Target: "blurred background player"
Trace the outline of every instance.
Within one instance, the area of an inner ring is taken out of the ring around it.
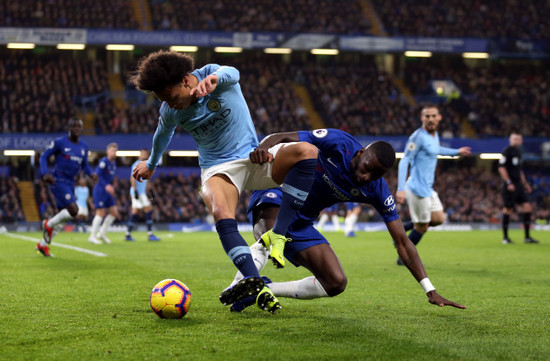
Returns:
[[[357,222],[359,214],[361,213],[361,204],[356,202],[347,202],[346,207],[347,211],[344,223],[344,232],[346,237],[355,237],[355,226]]]
[[[504,149],[500,157],[498,170],[503,182],[503,204],[504,202],[502,221],[503,238],[502,243],[507,244],[513,243],[508,234],[508,228],[511,214],[516,204],[518,204],[523,223],[525,235],[524,242],[528,244],[535,244],[540,242],[530,237],[530,231],[532,208],[525,193],[531,193],[532,189],[527,181],[522,169],[523,157],[521,147],[523,140],[522,136],[517,130],[513,130],[509,137],[509,146]]]
[[[112,185],[116,169],[116,153],[119,146],[115,143],[111,143],[107,145],[106,154],[99,162],[96,171],[98,177],[98,181],[93,188],[93,195],[95,210],[95,215],[93,219],[89,238],[89,242],[95,244],[101,244],[103,242],[110,244],[111,242],[106,235],[107,230],[118,216],[118,212],[115,201],[115,191]]]
[[[314,275],[301,280],[278,283],[265,280],[276,296],[303,299],[335,296],[345,291],[347,279],[339,260],[326,238],[312,226],[320,211],[330,205],[344,201],[352,201],[371,204],[383,218],[392,237],[398,246],[396,251],[402,257],[413,276],[420,282],[426,293],[430,303],[441,306],[448,305],[460,308],[465,307],[440,296],[428,279],[417,251],[408,238],[397,213],[394,201],[383,176],[395,163],[395,152],[389,143],[378,141],[364,147],[348,133],[335,129],[321,129],[311,132],[302,131],[291,133],[282,133],[281,141],[308,141],[317,146],[319,150],[319,166],[316,171],[314,182],[304,205],[297,213],[292,222],[287,236],[293,240],[287,243],[284,254],[294,265],[306,267]],[[253,224],[254,237],[258,238],[266,227],[271,227],[277,212],[281,194],[279,188],[252,192],[247,213]],[[267,257],[267,250],[255,244],[250,248],[258,267],[265,265]],[[255,302],[251,297],[232,304],[231,311],[240,311]],[[236,283],[241,275],[237,274],[232,283]]]
[[[334,231],[340,231],[340,224],[338,214],[338,204],[336,204],[329,207],[328,207],[322,211],[318,222],[317,225],[317,229],[322,232],[324,228],[324,226],[329,219],[333,222]]]
[[[152,233],[152,227],[153,223],[152,214],[153,213],[151,203],[147,194],[149,181],[145,180],[141,182],[137,182],[135,178],[132,175],[135,168],[141,161],[145,161],[149,158],[149,153],[147,149],[141,149],[139,159],[132,164],[130,176],[130,196],[132,204],[131,207],[131,215],[127,227],[125,238],[126,241],[135,241],[131,234],[138,220],[140,211],[143,210],[147,228],[149,241],[160,241],[160,239]]]
[[[74,218],[78,212],[78,207],[75,200],[75,176],[82,170],[88,175],[95,179],[96,175],[92,173],[91,169],[88,162],[88,146],[86,143],[79,141],[83,126],[82,120],[75,118],[71,118],[68,122],[68,135],[55,139],[41,156],[39,160],[42,177],[44,181],[50,185],[50,189],[55,199],[58,212],[52,217],[43,221],[43,227],[44,231],[42,240],[36,245],[36,249],[45,256],[52,256],[49,252],[49,245],[52,239],[60,228],[68,221]],[[53,174],[48,172],[47,164],[49,159],[52,155],[55,156],[55,168]]]
[[[85,224],[89,218],[89,212],[88,201],[90,196],[90,192],[85,178],[81,177],[78,182],[78,186],[75,187],[75,193],[76,201],[78,208],[78,212],[75,218],[76,223],[75,227],[75,231],[85,232]]]
[[[417,245],[430,226],[436,226],[444,223],[444,216],[443,207],[437,192],[433,188],[438,155],[454,156],[459,155],[466,156],[471,153],[470,147],[462,147],[458,149],[449,148],[440,146],[439,137],[437,130],[442,117],[437,106],[433,104],[427,104],[421,108],[421,117],[422,127],[418,129],[409,137],[403,157],[399,163],[398,178],[398,186],[396,194],[396,201],[402,205],[407,199],[413,228],[409,235],[410,240]],[[398,258],[397,265],[403,265],[402,261]],[[406,178],[410,166],[410,176]]]

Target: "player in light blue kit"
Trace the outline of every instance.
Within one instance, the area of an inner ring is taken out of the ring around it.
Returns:
[[[220,294],[220,302],[229,304],[240,298],[257,293],[258,307],[274,313],[281,306],[259,276],[246,242],[238,232],[235,212],[240,194],[243,189],[264,189],[282,184],[284,194],[280,215],[274,227],[263,236],[264,240],[270,247],[272,256],[277,266],[284,266],[283,252],[286,239],[284,235],[294,214],[302,205],[309,191],[317,163],[317,149],[309,143],[288,144],[270,150],[255,164],[248,156],[259,144],[250,113],[239,84],[240,72],[233,67],[210,64],[194,71],[194,62],[192,58],[184,54],[174,52],[158,51],[140,60],[136,71],[130,80],[140,90],[154,93],[162,101],[158,126],[153,138],[152,152],[148,160],[138,164],[132,175],[139,181],[150,178],[178,125],[193,136],[197,144],[201,169],[201,195],[216,223],[216,228],[225,251],[233,263],[245,276],[243,281]]]
[[[131,210],[131,216],[128,222],[125,238],[126,241],[135,241],[131,234],[132,230],[133,230],[138,219],[140,210],[143,210],[147,228],[149,241],[160,241],[160,238],[153,234],[152,227],[153,223],[152,214],[153,213],[151,203],[147,194],[147,189],[148,181],[144,180],[141,182],[137,182],[135,178],[131,176],[130,181],[131,185],[130,190],[130,198],[132,203]],[[141,149],[139,159],[134,162],[131,167],[131,174],[137,165],[142,161],[146,161],[149,157],[149,153],[147,149]]]
[[[75,231],[79,231],[84,232],[84,222],[88,222],[89,214],[88,200],[90,196],[90,192],[84,177],[79,178],[79,185],[75,189],[75,193],[76,201],[78,208],[78,212],[76,218],[75,217],[76,222]]]
[[[116,170],[116,153],[118,149],[117,143],[111,143],[107,145],[106,154],[99,162],[96,170],[99,180],[95,185],[93,189],[93,193],[94,205],[96,209],[96,213],[92,222],[89,239],[89,242],[95,244],[102,244],[102,241],[108,244],[112,243],[106,235],[107,230],[118,216],[118,212],[115,201],[115,191],[112,185]]]
[[[443,207],[437,193],[433,188],[438,155],[454,156],[459,155],[466,156],[472,153],[470,147],[463,147],[456,149],[441,147],[437,130],[439,124],[442,118],[436,105],[428,104],[421,108],[422,127],[418,129],[409,137],[403,157],[399,164],[398,177],[398,188],[396,194],[396,201],[401,204],[406,200],[409,206],[412,223],[407,229],[413,228],[409,236],[414,245],[417,245],[430,226],[437,226],[444,222]],[[396,264],[403,265],[402,261],[398,259]],[[410,166],[410,175],[407,180],[407,173]]]
[[[83,126],[82,120],[75,118],[71,118],[68,122],[68,136],[55,139],[41,156],[39,160],[42,177],[45,182],[50,184],[50,189],[56,200],[56,207],[60,211],[51,218],[44,221],[43,224],[44,231],[42,240],[36,245],[36,249],[44,256],[52,256],[49,251],[49,245],[52,239],[63,224],[72,219],[78,214],[78,207],[75,201],[75,176],[82,170],[94,179],[97,179],[95,174],[93,174],[88,162],[88,146],[86,143],[79,141]],[[47,166],[48,160],[52,155],[55,156],[55,168],[53,174],[49,173]]]
[[[311,143],[319,149],[319,166],[315,173],[315,178],[309,194],[303,206],[294,217],[287,235],[293,241],[286,244],[285,255],[295,266],[303,266],[312,272],[313,276],[296,281],[279,283],[266,281],[276,296],[303,299],[310,299],[338,295],[346,289],[347,278],[336,255],[324,236],[313,227],[313,223],[323,209],[339,202],[358,202],[372,205],[380,214],[397,246],[397,252],[404,261],[412,274],[424,289],[430,303],[440,306],[448,305],[459,308],[466,308],[454,302],[447,300],[438,294],[428,278],[416,249],[407,237],[396,211],[395,203],[386,183],[382,176],[393,166],[395,159],[395,152],[389,143],[378,141],[364,147],[350,135],[337,129],[320,129],[310,132],[305,131],[275,134],[272,138],[273,142],[306,141]],[[276,216],[280,199],[280,188],[253,192],[249,203],[248,214],[254,226],[254,236],[259,237],[265,228],[269,228]],[[267,260],[267,250],[258,243],[250,247],[259,270]],[[252,303],[252,299],[246,298],[232,304],[232,311],[241,311]],[[243,276],[237,274],[234,283]]]

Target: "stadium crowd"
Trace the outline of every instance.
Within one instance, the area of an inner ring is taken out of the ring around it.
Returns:
[[[266,0],[262,1],[246,0],[235,2],[227,2],[219,0],[188,1],[149,0],[152,17],[153,28],[157,30],[178,30],[237,31],[242,32],[255,31],[311,33],[360,34],[371,34],[371,25],[362,10],[361,2],[356,0],[342,2],[334,1],[290,0]],[[181,8],[185,9],[185,17],[178,16]]]
[[[21,202],[19,194],[19,190],[16,183],[19,180],[13,176],[9,177],[3,174],[0,177],[0,223],[15,223],[25,221],[25,217],[21,206]]]
[[[107,77],[106,68],[104,64],[81,58],[76,59],[59,53],[55,53],[39,56],[23,51],[2,51],[0,59],[0,129],[2,133],[48,133],[65,131],[66,120],[77,111],[78,97],[107,92],[109,88]]]
[[[2,26],[15,27],[41,27],[64,28],[95,28],[118,29],[138,29],[139,26],[130,0],[107,0],[85,1],[57,0],[22,0],[16,1],[0,0],[0,22]]]
[[[374,6],[388,34],[395,36],[464,37],[499,38],[548,39],[550,35],[550,25],[545,19],[550,18],[550,4],[546,1],[531,0],[517,1],[482,0],[450,0],[443,2],[435,0],[403,1],[393,0],[373,0]]]

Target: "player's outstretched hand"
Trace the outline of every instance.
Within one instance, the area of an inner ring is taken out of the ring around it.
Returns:
[[[256,148],[255,150],[249,153],[249,157],[252,163],[260,164],[260,165],[265,163],[268,162],[272,162],[273,160],[273,154],[269,153],[267,149]]]
[[[467,156],[471,154],[471,147],[462,147],[458,149],[459,155],[463,156]]]
[[[194,95],[198,97],[203,97],[207,95],[212,93],[216,88],[218,83],[218,76],[213,74],[211,74],[198,83],[198,85],[192,89],[191,88],[190,95]]]
[[[406,198],[405,196],[405,192],[403,191],[397,191],[395,195],[395,201],[396,199],[397,203],[402,204],[404,203]]]
[[[43,176],[43,180],[47,183],[52,185],[55,184],[55,180],[52,174],[48,173]]]
[[[132,175],[136,180],[140,182],[144,179],[146,180],[151,178],[154,172],[154,171],[151,170],[147,168],[147,162],[145,161],[141,161],[135,168],[132,174]]]
[[[434,290],[427,293],[428,298],[430,303],[442,307],[446,306],[450,306],[461,309],[466,309],[466,306],[461,305],[452,301],[446,299],[440,295]]]

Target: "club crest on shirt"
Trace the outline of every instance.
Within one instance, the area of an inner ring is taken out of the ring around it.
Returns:
[[[410,142],[408,146],[408,150],[410,151],[414,151],[416,148],[416,144],[414,142]]]
[[[210,111],[215,112],[219,111],[221,109],[221,105],[219,101],[215,99],[212,99],[207,102],[207,107]]]
[[[360,192],[359,189],[355,188],[352,188],[350,192],[352,196],[356,197],[359,196]]]
[[[265,194],[267,195],[266,196],[269,198],[277,198],[277,194],[273,192],[269,192]]]

